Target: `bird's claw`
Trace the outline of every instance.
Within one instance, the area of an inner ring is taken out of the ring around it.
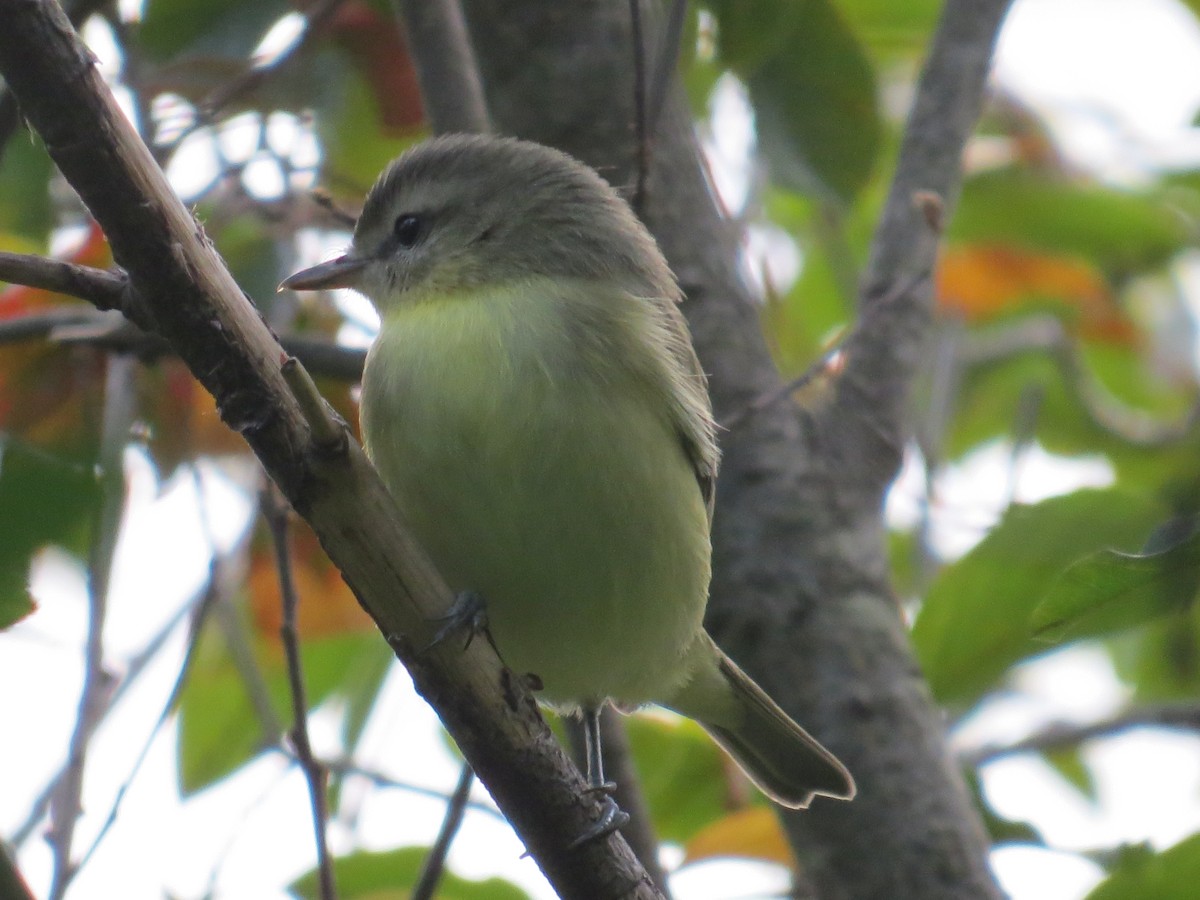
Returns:
[[[597,821],[569,844],[567,849],[574,850],[594,841],[604,838],[621,828],[630,821],[630,815],[620,808],[610,795],[616,786],[613,782],[587,788],[586,793],[603,793],[601,815]]]
[[[488,620],[485,603],[481,595],[474,591],[464,591],[457,594],[453,603],[444,615],[437,617],[434,621],[440,625],[432,640],[426,647],[426,651],[434,649],[456,633],[466,631],[466,638],[463,649],[469,648],[475,637],[480,634],[487,634]]]

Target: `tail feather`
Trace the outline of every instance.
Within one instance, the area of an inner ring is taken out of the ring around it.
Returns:
[[[817,795],[847,800],[854,798],[856,788],[852,776],[837,758],[784,712],[771,698],[704,635],[704,641],[712,650],[705,652],[695,677],[668,705],[699,722],[720,746],[729,753],[757,786],[777,803],[790,808],[806,808]]]

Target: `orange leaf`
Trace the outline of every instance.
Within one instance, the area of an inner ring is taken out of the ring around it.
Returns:
[[[380,112],[381,121],[393,134],[410,134],[423,124],[424,114],[415,72],[404,38],[392,19],[388,19],[362,0],[349,0],[339,6],[328,27],[338,44],[349,51],[349,57],[371,87]]]
[[[686,843],[684,864],[720,857],[740,857],[777,863],[794,868],[796,861],[775,812],[767,806],[753,806],[729,814],[706,826]]]
[[[293,579],[298,597],[297,626],[302,639],[373,630],[374,623],[361,608],[338,570],[328,559],[310,528],[301,520],[292,516],[289,529]],[[256,536],[247,582],[254,625],[261,636],[273,641],[277,638],[282,621],[282,604],[278,573],[270,540],[265,532]]]
[[[987,322],[1012,312],[1047,304],[1066,316],[1068,325],[1083,337],[1123,345],[1135,343],[1136,328],[1119,306],[1106,280],[1092,265],[1074,258],[1042,253],[1008,245],[993,244],[950,247],[942,255],[937,274],[937,294],[939,307],[944,311],[956,314],[970,322]]]
[[[164,479],[182,463],[202,455],[221,455],[247,452],[247,447],[242,438],[221,421],[212,396],[198,383],[180,360],[168,357],[151,367],[140,368],[138,376],[139,409],[142,418],[148,426],[148,448]]]
[[[87,412],[97,409],[103,384],[104,354],[84,347],[68,347],[36,341],[0,348],[0,430],[14,433],[33,443],[70,452],[75,455],[94,438],[94,421]]]

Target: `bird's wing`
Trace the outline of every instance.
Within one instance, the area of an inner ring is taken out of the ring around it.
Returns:
[[[691,461],[708,513],[710,524],[712,519],[719,454],[716,438],[716,428],[707,389],[707,379],[691,341],[686,322],[675,298],[664,298],[655,303],[670,354],[670,376],[668,380],[671,386],[670,408],[685,451]]]

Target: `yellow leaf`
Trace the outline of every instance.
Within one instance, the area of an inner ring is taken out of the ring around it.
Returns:
[[[754,806],[731,813],[703,828],[685,846],[684,865],[707,859],[733,856],[778,863],[794,869],[796,862],[777,817],[770,807]]]
[[[946,248],[939,263],[937,277],[938,304],[941,310],[959,315],[970,323],[985,322],[1039,302],[1048,303],[1063,314],[1068,326],[1083,337],[1123,345],[1133,344],[1136,339],[1135,328],[1117,302],[1107,281],[1095,267],[1082,260],[1000,244],[980,244]]]

